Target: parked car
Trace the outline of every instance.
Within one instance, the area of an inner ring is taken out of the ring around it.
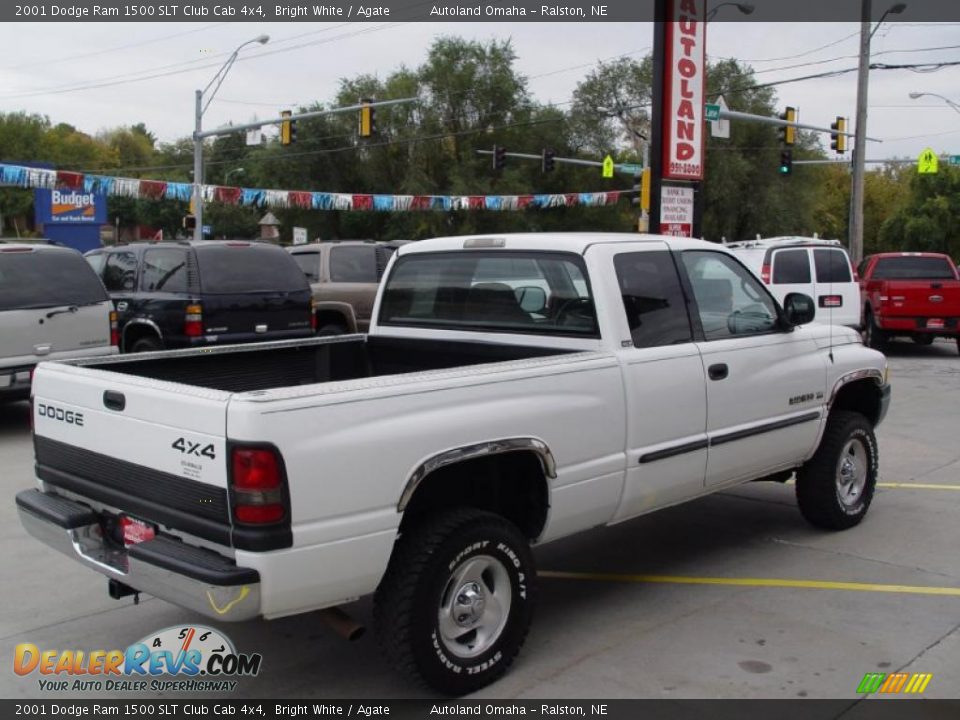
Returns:
[[[180,242],[139,243],[95,250],[86,254],[87,260],[101,278],[116,306],[121,334],[121,348],[124,353],[304,337],[313,335],[315,320],[309,286],[296,264],[282,248],[270,244],[244,241]]]
[[[735,256],[716,244],[680,238],[596,233],[452,237],[418,242],[396,250],[380,288],[369,334],[179,352],[170,357],[44,364],[36,374],[36,399],[83,410],[86,424],[79,428],[34,416],[37,488],[16,497],[22,525],[35,537],[109,579],[115,597],[141,590],[222,622],[287,616],[332,607],[374,592],[374,622],[389,663],[448,694],[469,693],[501,677],[521,649],[531,622],[539,582],[530,546],[621,521],[754,480],[786,480],[796,471],[799,510],[815,526],[837,530],[859,524],[871,505],[878,471],[876,428],[889,404],[885,359],[849,329],[812,324],[813,299],[789,294],[783,307]],[[510,280],[540,281],[520,299]]]
[[[798,292],[814,297],[816,303],[815,321],[846,326],[859,329],[861,325],[860,300],[860,288],[847,253],[839,241],[805,237],[789,236],[730,243],[725,246],[741,258],[762,281],[781,303],[789,293]]]
[[[288,250],[309,280],[316,306],[318,335],[334,335],[367,331],[378,286],[388,260],[395,249],[382,244],[364,241],[338,241],[288,247]]]
[[[938,336],[956,339],[960,353],[960,281],[957,268],[950,257],[944,254],[912,252],[872,254],[862,261],[859,268],[866,342],[871,348],[884,349],[888,339],[895,336],[907,336],[920,345],[930,345]]]
[[[112,354],[117,352],[117,322],[110,299],[100,281],[76,250],[48,245],[0,243],[0,374],[0,401],[21,399],[29,396],[31,375],[39,361]]]

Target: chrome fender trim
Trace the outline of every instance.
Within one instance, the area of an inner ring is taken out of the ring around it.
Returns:
[[[850,371],[843,375],[837,380],[832,389],[827,403],[828,409],[832,406],[839,391],[847,384],[864,379],[874,379],[878,385],[883,385],[883,375],[882,371],[872,368]]]
[[[556,479],[556,463],[553,455],[546,443],[536,438],[506,438],[471,445],[442,452],[429,458],[418,466],[409,476],[397,506],[397,512],[403,512],[419,486],[425,478],[438,469],[451,464],[482,457],[520,451],[531,451],[537,455],[546,476],[550,479]]]
[[[163,333],[157,324],[151,320],[144,318],[133,318],[127,322],[124,326],[122,334],[122,342],[124,347],[124,351],[126,351],[126,335],[128,330],[133,326],[146,326],[150,328],[154,331],[161,342],[164,342]]]

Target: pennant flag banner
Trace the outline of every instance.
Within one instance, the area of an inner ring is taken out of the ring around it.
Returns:
[[[353,194],[310,191],[296,191],[203,185],[201,191],[204,202],[264,208],[303,208],[307,209],[387,212],[488,210],[497,211],[512,211],[569,207],[599,207],[616,205],[625,191],[522,195],[481,195],[461,196],[427,195]],[[187,202],[192,198],[193,186],[187,183],[115,177],[25,167],[0,163],[0,185],[28,188],[66,189],[146,200],[176,200]]]

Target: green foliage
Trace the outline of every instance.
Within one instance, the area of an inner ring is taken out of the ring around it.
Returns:
[[[896,210],[881,225],[879,235],[881,249],[939,252],[947,253],[954,257],[960,256],[960,168],[941,163],[937,174],[918,175],[914,169],[906,181],[908,191]]]

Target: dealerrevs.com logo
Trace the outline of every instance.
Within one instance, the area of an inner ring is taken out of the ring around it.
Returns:
[[[185,691],[233,691],[238,684],[237,677],[258,675],[263,657],[258,653],[237,653],[232,641],[217,629],[194,625],[170,627],[147,636],[123,650],[76,650],[42,649],[32,643],[19,643],[14,651],[14,673],[24,677],[39,675],[37,681],[40,691]]]

